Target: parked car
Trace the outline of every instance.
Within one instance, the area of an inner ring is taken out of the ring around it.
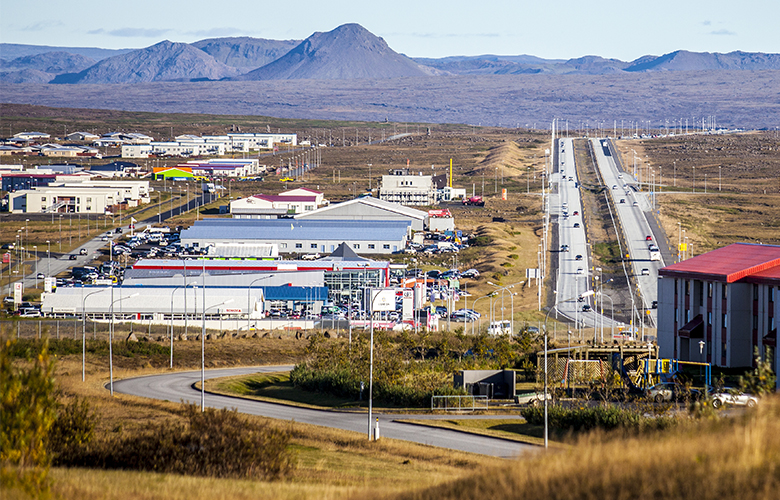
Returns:
[[[712,404],[715,409],[719,408],[725,405],[729,405],[753,407],[758,404],[758,399],[755,395],[748,394],[733,388],[723,388],[712,393]]]
[[[675,401],[698,400],[701,394],[697,389],[689,389],[680,384],[672,382],[664,382],[652,386],[647,392],[648,397],[657,403]]]
[[[460,274],[462,278],[467,278],[474,279],[478,278],[480,274],[478,270],[472,268],[467,270]]]

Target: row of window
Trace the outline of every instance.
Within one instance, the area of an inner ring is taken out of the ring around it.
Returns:
[[[317,250],[319,248],[318,243],[310,243],[309,249]],[[295,249],[304,249],[304,243],[295,243],[294,246]],[[353,249],[357,250],[361,249],[361,243],[353,243],[352,246]],[[369,250],[376,250],[376,244],[371,243],[366,245]],[[382,247],[383,250],[390,250],[390,244],[383,244]],[[282,250],[287,248],[287,243],[280,243],[279,246]]]

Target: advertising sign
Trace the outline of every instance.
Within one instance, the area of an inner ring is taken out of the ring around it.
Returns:
[[[410,289],[404,289],[402,293],[402,319],[405,321],[413,319],[414,309],[414,290]]]
[[[14,302],[15,306],[16,306],[22,302],[23,292],[23,283],[19,282],[15,282],[17,283],[14,283]]]
[[[56,288],[56,278],[52,277],[47,277],[44,281],[44,292],[47,293],[52,293]]]
[[[367,309],[371,311],[395,311],[396,306],[395,297],[395,290],[391,288],[385,289],[372,289],[370,294],[371,300],[371,304],[369,304]]]

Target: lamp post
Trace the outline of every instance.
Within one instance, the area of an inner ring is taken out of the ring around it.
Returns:
[[[47,246],[47,261],[48,269],[47,276],[51,277],[51,267],[50,248],[50,240],[46,240]]]
[[[479,300],[486,298],[492,298],[494,292],[490,292],[492,293],[482,297],[478,297],[473,303],[473,307],[476,312],[476,305]],[[474,335],[474,321],[472,321],[472,335]]]
[[[59,214],[59,249],[61,253],[62,251],[62,214]]]
[[[39,280],[38,277],[38,268],[37,249],[37,245],[33,245],[34,251],[35,264],[36,282],[36,288],[38,285]]]
[[[613,299],[609,296],[600,291],[598,293],[602,301],[601,313],[603,318],[603,300],[604,296],[610,300],[611,310],[611,334],[614,339],[614,304]],[[602,320],[602,325],[601,340],[603,344],[603,319]]]
[[[110,314],[109,345],[110,369],[110,393],[112,397],[114,395],[113,386],[113,358],[112,345],[113,341],[114,321],[114,304],[121,301],[140,295],[139,293],[135,293],[125,297],[121,297],[115,300],[112,300],[110,307]],[[112,285],[111,290],[113,296],[113,291],[114,287]]]
[[[186,287],[196,285],[195,281],[181,285],[174,288],[171,293],[171,303],[170,326],[170,368],[173,368],[173,362],[174,338],[173,321],[173,299],[175,292],[179,289],[184,288],[185,303],[186,305]],[[186,314],[186,306],[185,308],[185,316]]]
[[[85,380],[85,325],[86,321],[85,304],[87,298],[92,295],[102,292],[103,289],[89,293],[85,296],[82,301],[82,382],[86,381]],[[83,294],[83,287],[82,292]]]
[[[250,325],[251,314],[250,311],[250,303],[251,297],[250,299],[252,285],[257,282],[262,280],[269,279],[275,275],[271,274],[266,276],[260,277],[254,280],[250,283],[248,287],[247,300],[247,334],[249,334],[251,326]]]
[[[557,309],[558,305],[564,303],[579,299],[583,299],[594,294],[593,290],[588,290],[577,296],[559,302],[549,309],[545,317],[544,328],[544,446],[546,450],[548,447],[548,365],[547,361],[548,341],[548,334],[547,323],[550,314],[553,309]]]
[[[205,412],[205,343],[206,321],[206,311],[229,303],[233,302],[233,299],[229,299],[218,304],[205,308],[205,285],[203,288],[203,300],[202,323],[201,346],[201,353],[202,357],[201,364],[201,412]]]

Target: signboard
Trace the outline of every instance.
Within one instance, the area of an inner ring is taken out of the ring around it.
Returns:
[[[685,252],[686,250],[687,252],[687,243],[681,243],[679,246],[679,251]]]
[[[15,307],[16,306],[22,302],[23,292],[23,283],[21,282],[17,282],[15,283],[14,284],[14,295],[13,295]]]
[[[370,295],[371,299],[371,303],[367,305],[367,310],[376,312],[377,311],[395,311],[396,307],[395,294],[395,290],[391,288],[385,289],[372,289]]]
[[[3,254],[2,261],[3,264],[9,264],[11,255],[11,254],[7,252]]]
[[[47,277],[44,281],[44,292],[47,293],[52,293],[55,289],[56,291],[56,278],[52,277]]]
[[[428,211],[428,213],[429,217],[440,218],[452,218],[452,215],[449,209],[433,209]]]
[[[540,273],[538,268],[527,268],[526,271],[526,278],[538,278],[540,277]]]
[[[243,309],[241,308],[222,308],[221,311],[222,314],[239,314],[243,313]]]
[[[402,319],[405,321],[413,319],[414,309],[414,289],[404,289],[402,293]]]

